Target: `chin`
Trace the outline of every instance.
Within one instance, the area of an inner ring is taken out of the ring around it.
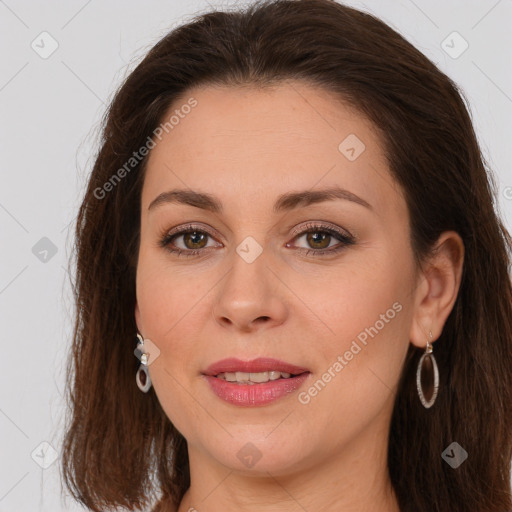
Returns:
[[[270,430],[262,436],[234,436],[224,448],[219,451],[219,445],[212,446],[210,453],[212,457],[225,466],[237,472],[251,475],[268,477],[268,472],[274,476],[290,474],[297,471],[299,465],[304,463],[306,454],[297,450],[304,444],[294,440],[289,436],[277,437],[270,439],[274,433],[268,436]]]

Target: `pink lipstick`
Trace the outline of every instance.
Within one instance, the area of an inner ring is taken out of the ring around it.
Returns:
[[[209,366],[202,374],[212,390],[218,397],[231,404],[245,407],[266,405],[297,390],[308,378],[311,373],[308,369],[300,367],[273,358],[260,358],[250,361],[244,361],[234,358],[229,358],[217,362]]]

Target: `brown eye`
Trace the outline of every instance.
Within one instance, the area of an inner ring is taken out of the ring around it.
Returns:
[[[342,250],[347,246],[355,244],[355,238],[351,235],[341,230],[331,227],[321,225],[307,224],[306,230],[296,235],[294,239],[306,238],[307,247],[295,247],[300,251],[306,251],[306,255],[332,255]],[[168,251],[178,256],[194,256],[207,253],[205,251],[213,246],[208,245],[208,239],[214,239],[211,234],[193,225],[183,227],[182,231],[175,231],[163,235],[160,240],[159,245]],[[287,243],[285,247],[294,247],[291,243]]]
[[[307,224],[306,230],[296,235],[295,239],[299,240],[305,236],[306,247],[296,246],[299,251],[306,251],[306,255],[332,255],[342,250],[347,246],[355,244],[355,238],[351,235],[343,231],[333,227],[321,225]],[[287,247],[293,247],[289,244],[286,244]]]
[[[187,249],[198,249],[203,248],[206,244],[207,237],[209,236],[208,234],[200,231],[193,231],[191,232],[187,232],[184,234],[182,234],[184,243]]]
[[[332,237],[329,233],[322,231],[313,231],[306,233],[306,239],[308,244],[312,247],[318,249],[326,249],[329,245],[329,243]]]
[[[182,230],[166,233],[160,238],[159,245],[168,251],[179,256],[191,256],[203,253],[212,246],[207,244],[209,239],[213,239],[213,236],[209,233],[193,225],[188,226],[184,226]]]

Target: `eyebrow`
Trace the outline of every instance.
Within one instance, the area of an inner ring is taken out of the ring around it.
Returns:
[[[351,201],[372,210],[374,209],[369,203],[355,194],[338,186],[319,190],[307,190],[303,191],[286,193],[278,197],[274,205],[273,210],[275,214],[285,211],[289,211],[301,207],[305,207],[312,204],[338,199]],[[161,193],[149,204],[148,211],[152,210],[158,206],[168,203],[183,204],[210,211],[214,213],[222,213],[223,209],[221,201],[211,194],[182,189],[176,189],[170,191]]]

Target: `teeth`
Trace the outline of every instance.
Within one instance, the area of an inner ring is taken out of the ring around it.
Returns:
[[[266,371],[264,372],[251,373],[241,372],[227,372],[218,374],[216,377],[232,382],[243,383],[262,383],[267,382],[270,380],[276,380],[280,378],[284,378],[286,379],[291,377],[291,374],[286,372],[272,371]]]

